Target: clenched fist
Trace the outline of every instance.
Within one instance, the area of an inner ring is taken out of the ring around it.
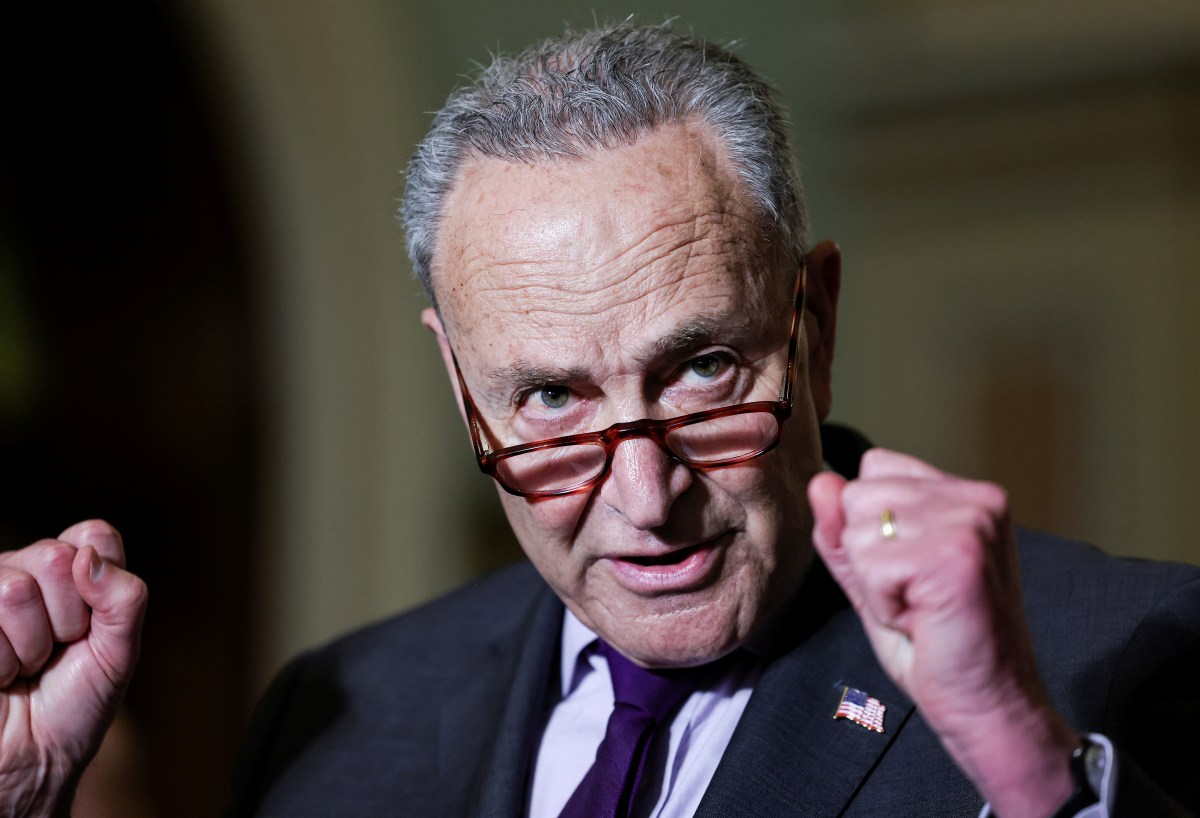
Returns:
[[[1067,757],[1080,740],[1050,704],[1039,677],[1022,606],[1015,545],[1005,493],[995,485],[951,476],[907,455],[874,448],[863,456],[858,479],[847,481],[829,472],[813,478],[808,489],[815,520],[814,546],[856,609],[881,665],[908,694],[958,765],[1004,818],[1051,815],[1073,790]]]
[[[142,580],[124,570],[124,549],[119,533],[105,522],[89,521],[72,526],[55,539],[42,540],[22,550],[0,554],[0,816],[67,816],[78,777],[95,753],[129,683],[137,658],[148,589]]]

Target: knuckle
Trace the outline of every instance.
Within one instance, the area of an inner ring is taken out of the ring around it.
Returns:
[[[981,506],[976,506],[971,508],[966,520],[967,531],[963,534],[971,536],[983,547],[997,539],[1004,516],[1004,512]]]
[[[18,571],[31,569],[40,570],[65,556],[67,560],[73,560],[75,551],[74,547],[57,539],[45,538],[37,541],[21,549],[7,552],[0,554],[0,567]]]
[[[0,578],[0,607],[12,609],[27,607],[40,599],[40,592],[38,584],[32,575],[22,571],[13,571]]]
[[[861,478],[847,483],[843,490],[842,499],[843,507],[849,514],[854,511],[863,511],[869,506],[869,498],[878,493],[878,489]]]
[[[972,484],[974,498],[979,504],[990,511],[995,517],[1006,513],[1009,505],[1008,493],[1003,487],[994,483],[981,481]]]
[[[139,577],[135,577],[133,596],[134,600],[142,604],[148,603],[149,595],[149,588],[145,581]]]
[[[124,602],[131,608],[137,610],[143,609],[148,604],[149,598],[149,588],[145,581],[135,575],[129,574],[131,580],[124,594]]]
[[[79,524],[79,530],[85,539],[98,538],[108,538],[119,539],[119,535],[116,529],[106,521],[101,519],[89,519]]]
[[[877,472],[886,461],[887,453],[884,449],[878,448],[871,448],[861,456],[859,467],[859,473],[863,476],[869,476]]]
[[[62,546],[69,547],[60,540],[53,538],[44,538],[35,542],[21,551],[23,552],[37,552]]]
[[[77,552],[74,547],[57,541],[51,541],[38,550],[34,562],[35,567],[51,575],[69,575]]]
[[[995,531],[995,520],[993,514],[986,508],[979,506],[974,506],[969,511],[967,517],[968,530],[962,533],[965,538],[974,535],[988,537]]]
[[[934,559],[947,570],[971,575],[981,570],[986,560],[986,555],[980,539],[971,527],[955,527],[946,533],[939,543]]]

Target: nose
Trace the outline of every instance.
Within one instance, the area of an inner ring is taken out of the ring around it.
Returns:
[[[664,525],[668,520],[673,503],[692,484],[693,474],[689,468],[674,460],[654,441],[646,438],[633,438],[621,441],[614,451],[610,472],[601,484],[600,499],[623,516],[634,528],[645,531]]]

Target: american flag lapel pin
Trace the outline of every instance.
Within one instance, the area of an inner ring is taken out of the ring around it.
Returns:
[[[834,715],[834,719],[847,719],[869,730],[880,733],[885,733],[883,724],[886,707],[878,700],[870,696],[864,691],[847,686],[843,688],[841,699]]]

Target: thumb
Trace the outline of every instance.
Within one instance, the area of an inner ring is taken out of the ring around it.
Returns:
[[[130,679],[139,654],[141,629],[148,597],[147,587],[139,577],[106,560],[90,544],[78,549],[72,567],[73,580],[80,595],[92,610],[88,642],[106,674],[114,684],[123,685]]]
[[[841,587],[856,609],[861,609],[861,597],[850,561],[842,544],[842,535],[845,525],[842,503],[842,492],[848,482],[835,472],[825,471],[814,476],[808,485],[808,496],[814,519],[813,544],[831,574]]]
[[[93,519],[74,524],[59,535],[58,539],[79,548],[86,546],[92,546],[106,562],[114,564],[123,568],[125,564],[123,541],[119,532],[111,525],[103,520]]]

